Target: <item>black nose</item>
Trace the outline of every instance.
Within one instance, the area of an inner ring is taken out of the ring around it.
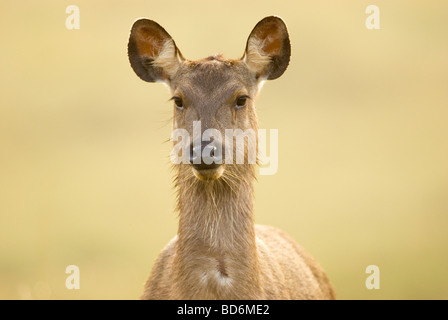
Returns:
[[[219,167],[222,163],[222,145],[215,141],[201,141],[195,143],[193,142],[190,146],[190,162],[196,170],[200,170],[213,169]]]

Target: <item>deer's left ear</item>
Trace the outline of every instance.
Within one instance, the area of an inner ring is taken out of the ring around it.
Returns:
[[[280,77],[284,72],[288,66],[290,60],[291,50],[289,37],[286,26],[281,18],[275,16],[271,16],[263,19],[255,26],[248,38],[245,53],[242,60],[245,61],[250,70],[255,73],[256,77],[261,80],[266,79],[271,80]]]

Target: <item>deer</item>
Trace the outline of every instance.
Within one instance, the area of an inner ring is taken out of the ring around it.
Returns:
[[[183,161],[173,165],[175,174],[174,183],[177,196],[177,207],[179,221],[177,234],[158,255],[140,298],[144,300],[274,300],[335,299],[335,292],[325,272],[315,259],[284,232],[274,227],[255,224],[254,215],[254,183],[256,175],[254,163],[229,163],[222,161],[222,151],[229,143],[226,139],[212,138],[188,147]],[[279,78],[288,67],[291,53],[290,38],[284,21],[278,16],[269,16],[258,22],[248,37],[244,54],[240,59],[227,59],[221,53],[199,60],[189,60],[184,57],[167,31],[155,21],[142,17],[133,23],[128,41],[128,55],[131,67],[139,78],[147,82],[163,83],[169,87],[173,104],[173,129],[185,129],[193,139],[193,122],[201,121],[201,132],[213,128],[223,133],[225,129],[258,130],[258,122],[254,101],[264,81]],[[249,147],[241,149],[246,159]],[[204,152],[207,147],[212,150],[208,153]]]

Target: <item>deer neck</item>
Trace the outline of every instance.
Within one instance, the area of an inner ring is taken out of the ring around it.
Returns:
[[[252,165],[239,167],[240,172],[230,172],[217,180],[206,182],[190,177],[183,177],[180,171],[177,181],[178,195],[179,223],[177,249],[174,267],[177,279],[184,291],[183,295],[189,298],[205,299],[224,298],[256,298],[258,294],[259,271],[255,239],[253,211],[253,182],[254,170]]]

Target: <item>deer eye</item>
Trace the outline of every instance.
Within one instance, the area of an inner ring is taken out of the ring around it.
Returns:
[[[172,100],[174,100],[175,105],[177,109],[181,110],[185,109],[184,108],[183,100],[179,97],[173,97]]]
[[[246,96],[241,96],[239,97],[238,97],[235,103],[234,109],[235,108],[237,110],[242,108],[246,106],[247,100],[250,97]]]

